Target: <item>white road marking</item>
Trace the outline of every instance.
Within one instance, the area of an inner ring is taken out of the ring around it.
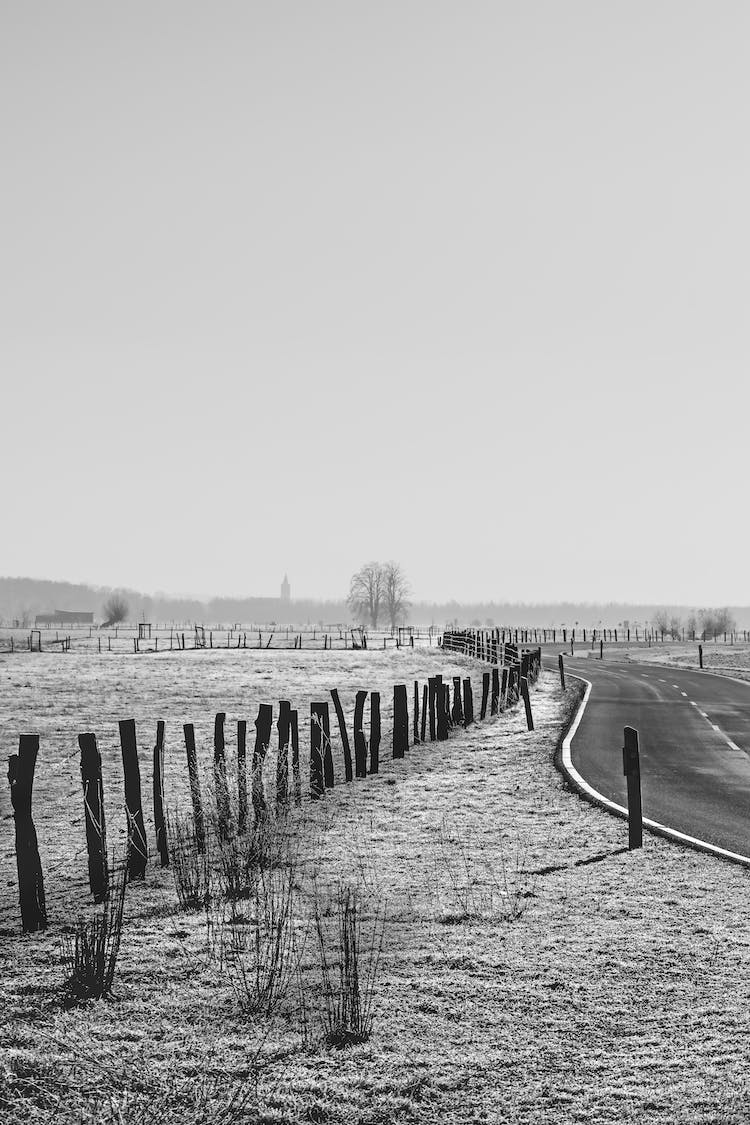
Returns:
[[[687,693],[683,691],[682,690],[681,695],[686,698],[687,698]]]
[[[582,718],[592,690],[591,682],[578,676],[587,686],[584,697],[574,720],[562,746],[562,762],[564,771],[574,784],[599,805],[626,817],[629,813],[626,808],[612,801],[596,790],[585,780],[572,764],[571,743]],[[677,841],[689,844],[699,849],[745,865],[750,867],[750,856],[735,853],[689,835],[644,817],[643,822],[644,826]]]
[[[681,690],[679,688],[679,685],[675,684],[671,685],[677,690]]]

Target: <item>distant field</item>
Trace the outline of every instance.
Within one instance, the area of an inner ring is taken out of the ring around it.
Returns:
[[[94,731],[101,752],[109,845],[118,847],[124,842],[123,779],[118,720],[136,719],[144,808],[149,844],[154,845],[151,795],[153,750],[157,719],[166,721],[165,798],[169,809],[189,802],[182,724],[194,722],[199,759],[205,774],[212,758],[215,713],[226,711],[227,758],[230,765],[236,760],[236,720],[248,720],[248,748],[251,755],[255,732],[253,725],[260,703],[273,703],[276,721],[278,700],[287,698],[299,712],[303,788],[309,776],[309,720],[311,700],[331,700],[330,689],[339,690],[351,738],[355,694],[359,689],[381,691],[382,733],[381,758],[387,760],[391,753],[393,684],[409,684],[410,714],[413,681],[437,674],[472,676],[475,698],[481,691],[481,666],[431,647],[392,649],[385,651],[220,649],[137,655],[72,652],[0,654],[0,754],[3,760],[18,749],[19,733],[39,733],[41,742],[35,778],[33,808],[44,872],[51,921],[87,900],[85,836],[77,734]],[[0,926],[18,926],[13,819],[7,783],[0,785]],[[337,780],[342,774],[341,744],[335,714],[331,705],[332,744]],[[275,764],[273,744],[267,760],[267,773],[272,777]]]

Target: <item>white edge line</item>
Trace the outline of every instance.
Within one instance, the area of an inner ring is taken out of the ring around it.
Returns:
[[[628,817],[628,809],[610,800],[596,790],[585,780],[572,763],[571,744],[582,718],[592,690],[592,683],[581,676],[569,674],[571,678],[578,679],[587,685],[585,693],[572,724],[562,744],[562,760],[563,772],[581,791],[597,804],[606,808],[620,816]],[[653,831],[668,838],[731,861],[750,866],[750,856],[732,852],[644,817],[643,825]]]

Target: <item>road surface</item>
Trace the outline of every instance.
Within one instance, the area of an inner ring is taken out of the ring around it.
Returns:
[[[621,805],[626,805],[626,786],[622,768],[623,729],[627,724],[639,730],[643,816],[724,849],[750,857],[750,686],[719,676],[649,664],[612,662],[566,657],[565,669],[592,682],[588,704],[571,744],[573,766],[597,792]]]

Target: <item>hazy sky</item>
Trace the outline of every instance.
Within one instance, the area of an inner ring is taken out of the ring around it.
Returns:
[[[419,598],[607,599],[714,604],[750,602],[746,506],[750,266],[750,6],[746,1],[420,2],[50,2],[1,0],[0,7],[0,348],[2,440],[0,571],[182,593],[275,594],[286,570],[295,595],[341,596],[353,569],[369,558],[400,559]]]

